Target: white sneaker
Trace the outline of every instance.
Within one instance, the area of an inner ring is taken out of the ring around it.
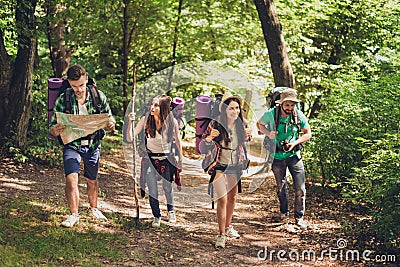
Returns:
[[[296,223],[302,230],[306,230],[307,229],[307,225],[306,220],[305,222],[303,218],[296,218]]]
[[[226,238],[226,236],[224,235],[218,235],[217,238],[215,245],[215,247],[216,249],[221,248],[225,248]]]
[[[74,224],[78,222],[80,217],[79,214],[72,214],[68,216],[66,220],[61,223],[62,226],[70,228],[71,226],[72,228]]]
[[[171,223],[175,223],[176,221],[176,215],[174,211],[169,211],[168,214],[169,222]]]
[[[152,227],[157,228],[159,228],[161,223],[161,217],[154,217],[154,219],[152,223]]]
[[[99,209],[95,208],[92,208],[91,211],[93,216],[98,219],[107,221],[108,220]]]
[[[238,239],[239,237],[240,239],[240,234],[234,229],[232,225],[229,225],[226,229],[226,235],[229,237]]]

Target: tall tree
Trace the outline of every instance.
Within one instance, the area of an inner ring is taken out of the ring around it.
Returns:
[[[4,77],[9,78],[9,82],[2,82],[0,90],[1,97],[0,98],[0,133],[2,137],[6,136],[11,138],[19,148],[27,146],[27,132],[31,108],[32,96],[32,74],[37,45],[36,30],[35,12],[37,0],[17,0],[15,12],[16,30],[18,38],[18,50],[15,61],[8,55],[5,47],[3,35],[4,33],[0,30],[0,50],[1,56],[0,65],[1,73]],[[5,80],[2,76],[1,80]]]
[[[274,78],[275,86],[287,86],[295,89],[295,82],[292,69],[289,60],[284,40],[282,33],[282,29],[274,3],[272,0],[254,0],[255,5],[258,13],[262,28],[264,37],[267,47],[272,70]]]
[[[131,20],[131,15],[130,17],[129,10],[130,0],[124,0],[123,15],[123,43],[122,52],[123,56],[122,57],[123,81],[122,88],[123,86],[124,102],[124,110],[126,110],[128,106],[128,86],[129,68],[128,64],[129,54],[129,50],[131,42],[132,34],[132,30],[129,29],[129,20]],[[134,97],[133,93],[132,95],[132,99]]]

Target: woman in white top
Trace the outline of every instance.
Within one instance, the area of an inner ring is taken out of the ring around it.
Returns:
[[[134,133],[135,137],[144,130],[146,153],[142,158],[141,167],[141,191],[143,197],[145,182],[148,186],[149,200],[154,218],[152,225],[154,227],[159,227],[161,222],[161,215],[158,198],[158,188],[157,184],[158,180],[162,180],[163,188],[167,202],[167,206],[169,222],[176,223],[176,217],[174,207],[172,181],[175,180],[179,190],[181,185],[179,176],[182,166],[182,160],[183,156],[178,124],[171,111],[171,97],[163,95],[159,95],[153,98],[149,112],[146,116],[142,116],[132,132],[132,123],[128,123],[126,138],[128,142],[132,142]],[[176,162],[173,152],[175,147],[179,162]],[[133,121],[135,117],[134,113],[129,113],[129,119]]]

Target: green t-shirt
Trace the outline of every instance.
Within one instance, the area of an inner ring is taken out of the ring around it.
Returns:
[[[288,116],[285,118],[279,117],[279,124],[277,128],[278,133],[274,141],[277,146],[279,146],[279,143],[285,139],[292,143],[298,139],[300,130],[306,128],[308,124],[308,121],[305,115],[299,110],[297,110],[298,115],[300,123],[300,129],[295,125],[291,123],[290,116]],[[261,119],[265,124],[267,126],[268,130],[275,129],[274,123],[275,109],[271,107],[271,109],[264,113]],[[277,148],[274,154],[274,158],[278,160],[283,160],[296,155],[300,157],[300,151],[294,152],[285,152]]]

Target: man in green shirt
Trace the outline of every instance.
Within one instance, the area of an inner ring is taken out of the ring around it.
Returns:
[[[286,220],[289,216],[288,190],[287,185],[286,171],[288,168],[293,180],[295,193],[294,208],[294,216],[297,224],[301,229],[306,229],[307,225],[303,218],[305,210],[305,196],[306,192],[305,185],[305,174],[303,162],[301,158],[300,148],[301,144],[307,141],[311,138],[312,133],[306,117],[300,110],[296,108],[296,104],[300,102],[297,98],[297,93],[295,89],[288,88],[281,93],[280,100],[276,101],[279,105],[265,112],[258,122],[260,130],[269,138],[272,145],[273,160],[272,169],[277,185],[277,192],[280,204],[281,220]]]
[[[87,181],[87,192],[92,215],[98,219],[108,220],[97,207],[98,189],[97,175],[99,166],[100,152],[100,141],[104,136],[104,130],[99,130],[94,133],[63,145],[63,154],[64,170],[66,177],[66,186],[65,191],[68,204],[71,213],[61,225],[67,227],[71,227],[79,221],[79,191],[78,186],[80,163],[83,158],[84,164],[84,176]],[[67,111],[66,93],[61,94],[55,102],[54,113],[50,126],[50,134],[57,137],[66,129],[61,123],[57,123],[56,112],[86,115],[98,113],[107,113],[109,118],[107,129],[111,131],[115,129],[115,120],[113,117],[105,95],[100,90],[98,93],[100,100],[100,107],[95,107],[93,97],[90,93],[87,85],[88,77],[84,68],[79,65],[74,65],[68,69],[67,74],[68,81],[73,91],[70,94],[70,102],[71,110]]]

